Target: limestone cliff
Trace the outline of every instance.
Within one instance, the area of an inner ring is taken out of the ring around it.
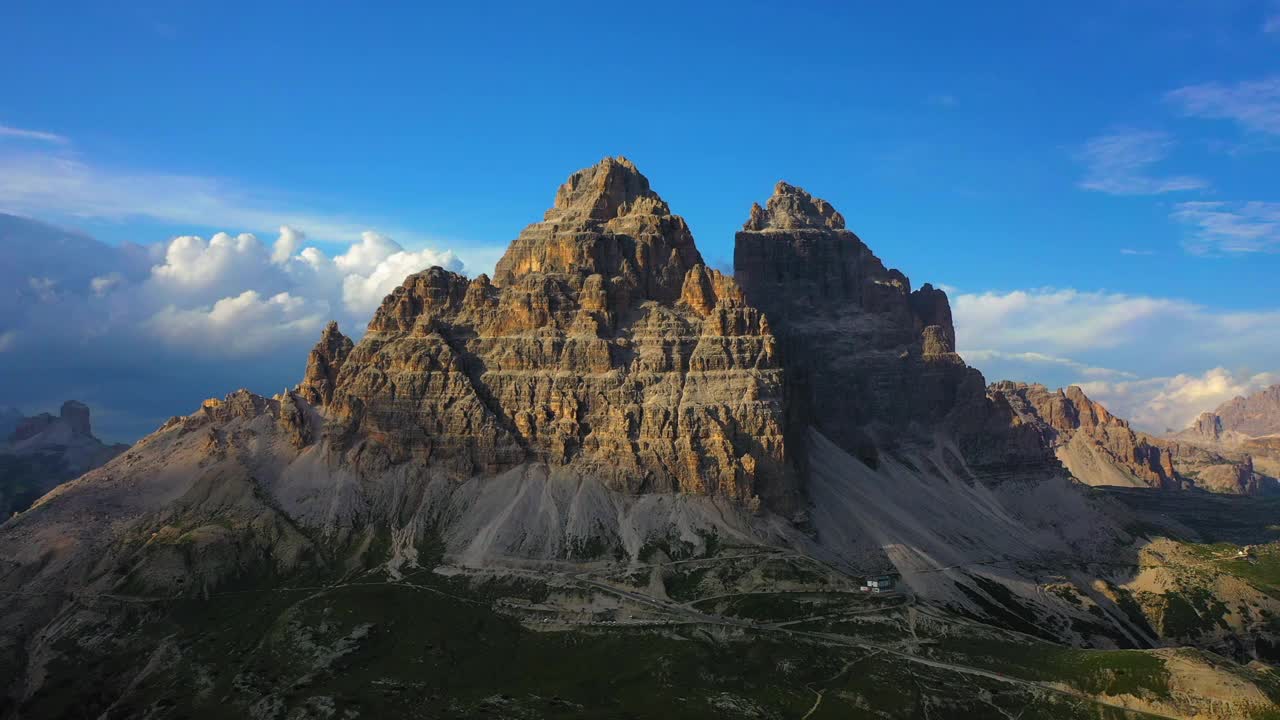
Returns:
[[[887,267],[854,233],[846,229],[843,216],[828,203],[782,181],[764,207],[755,204],[735,243],[735,276],[749,302],[764,311],[781,342],[788,381],[790,438],[796,438],[811,426],[873,467],[881,453],[906,446],[932,444],[939,432],[959,440],[971,464],[992,469],[1034,461],[1042,454],[1032,437],[1014,428],[1010,412],[985,398],[985,380],[955,353],[955,332],[946,293],[927,283],[915,291],[904,273]]]
[[[1280,434],[1280,383],[1246,397],[1236,397],[1220,405],[1214,410],[1201,413],[1189,427],[1172,436],[1183,441],[1216,445],[1241,446],[1250,439]]]
[[[989,392],[1009,403],[1021,419],[1037,429],[1065,466],[1078,480],[1091,485],[1120,485],[1172,489],[1181,487],[1182,481],[1175,472],[1170,454],[1133,431],[1126,421],[1112,415],[1102,405],[1092,402],[1077,385],[1051,392],[1043,385],[1003,381],[992,385]]]
[[[1190,456],[1225,456],[1235,459],[1238,464],[1248,463],[1251,473],[1262,476],[1262,487],[1269,488],[1276,484],[1274,479],[1280,476],[1280,401],[1280,385],[1273,385],[1247,397],[1237,397],[1201,414],[1186,429],[1170,435],[1168,441],[1186,449]],[[1217,483],[1225,486],[1231,482],[1231,475],[1225,468],[1211,469],[1211,476]],[[1247,484],[1245,471],[1240,470],[1236,479]]]
[[[1245,454],[1217,452],[1191,443],[1155,438],[1131,429],[1128,422],[1111,414],[1100,404],[1092,401],[1077,385],[1051,392],[1045,386],[1004,381],[991,385],[989,392],[1010,405],[1023,422],[1036,429],[1066,468],[1080,481],[1090,485],[1129,486],[1172,490],[1196,488],[1228,494],[1258,494],[1270,486],[1273,481],[1255,470],[1252,459]]]
[[[1247,397],[1237,397],[1224,403],[1214,410],[1212,414],[1217,420],[1216,425],[1224,432],[1250,437],[1261,437],[1280,433],[1280,383],[1264,389]]]
[[[315,406],[327,405],[332,398],[338,376],[344,362],[351,352],[354,346],[351,340],[341,333],[336,322],[330,322],[324,330],[320,339],[309,355],[304,377],[297,390],[304,400]]]
[[[445,469],[456,479],[495,473],[529,462],[575,467],[624,492],[679,492],[727,496],[751,505],[766,502],[778,510],[793,506],[799,488],[783,442],[782,370],[766,316],[748,303],[733,280],[705,267],[683,219],[673,214],[631,162],[618,157],[571,175],[542,222],[527,226],[498,263],[494,282],[484,275],[471,279],[437,268],[413,275],[383,301],[361,342],[345,356],[327,399],[328,437],[357,467],[376,469],[413,460]]]

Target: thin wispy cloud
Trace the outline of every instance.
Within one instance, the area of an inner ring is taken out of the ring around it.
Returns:
[[[1034,365],[1052,365],[1075,371],[1084,377],[1101,378],[1124,378],[1137,379],[1137,374],[1110,368],[1094,366],[1069,358],[1031,351],[1013,352],[989,349],[965,350],[963,357],[969,362],[976,364],[985,364],[996,360]]]
[[[306,227],[314,238],[334,242],[353,242],[369,227],[340,216],[295,209],[260,205],[232,183],[211,178],[147,171],[117,170],[91,165],[69,154],[46,152],[0,153],[0,209],[34,215],[51,212],[74,216],[115,220],[146,218],[177,224],[207,226],[229,226],[256,230],[286,225]]]
[[[1118,251],[1123,255],[1134,256],[1151,256],[1156,254],[1154,250],[1126,248],[1123,248]]]
[[[371,228],[392,236],[409,248],[454,247],[469,273],[491,272],[505,246],[470,244],[380,222],[298,207],[292,198],[257,188],[247,188],[232,180],[149,170],[119,169],[96,164],[69,150],[7,149],[0,147],[0,212],[38,217],[52,214],[117,221],[143,218],[176,225],[269,232],[282,225],[306,228],[311,240],[339,244],[358,243]]]
[[[1280,203],[1255,201],[1240,203],[1216,202],[1185,202],[1176,204],[1171,218],[1194,228],[1192,237],[1184,244],[1188,250],[1198,254],[1221,253],[1235,254],[1280,251]]]
[[[1234,121],[1247,131],[1269,134],[1280,134],[1280,74],[1259,80],[1241,82],[1233,84],[1207,83],[1180,88],[1167,94],[1167,99],[1180,107],[1183,112],[1190,116],[1211,119],[1221,119]]]
[[[61,145],[69,144],[68,138],[58,134],[45,131],[26,129],[3,125],[0,125],[0,138],[12,138],[24,140],[30,140]]]
[[[1151,172],[1154,166],[1168,157],[1175,143],[1167,133],[1148,131],[1131,131],[1098,136],[1086,142],[1080,153],[1080,159],[1087,168],[1085,178],[1078,184],[1083,189],[1117,195],[1152,195],[1208,188],[1208,182],[1198,177],[1181,175],[1173,176],[1161,176]]]
[[[1266,20],[1263,27],[1263,32],[1268,33],[1275,33],[1280,34],[1280,13],[1277,13]]]

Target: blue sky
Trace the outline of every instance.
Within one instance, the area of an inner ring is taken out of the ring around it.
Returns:
[[[74,3],[10,3],[0,29],[0,210],[83,231],[110,245],[168,243],[174,236],[252,233],[269,247],[282,224],[297,228],[321,251],[336,258],[366,230],[378,231],[407,252],[453,252],[471,273],[488,270],[503,246],[550,204],[556,186],[572,171],[614,153],[633,158],[676,212],[685,216],[709,262],[729,264],[734,231],[780,178],[829,199],[875,252],[914,279],[951,287],[964,352],[989,377],[1080,383],[1149,427],[1179,422],[1192,409],[1278,379],[1280,347],[1267,325],[1280,316],[1274,281],[1280,265],[1280,3],[1256,2],[998,3],[705,3],[411,4],[375,10],[310,4]],[[59,380],[51,374],[38,394],[0,385],[22,407],[54,402]],[[11,362],[30,330],[19,317],[1,318],[14,332],[0,363]],[[155,307],[211,311],[218,298],[210,295]],[[271,392],[299,360],[260,380]],[[127,435],[152,422],[151,414],[116,408],[137,417]],[[244,349],[225,363],[261,364]],[[177,394],[171,414],[181,412],[194,387]],[[296,354],[301,339],[271,350]],[[246,288],[216,285],[231,298]],[[364,304],[346,308],[356,324]],[[14,267],[26,256],[9,245]]]

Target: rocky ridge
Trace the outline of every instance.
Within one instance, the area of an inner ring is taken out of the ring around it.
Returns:
[[[1259,469],[1272,476],[1280,476],[1280,385],[1274,385],[1247,397],[1236,397],[1213,410],[1204,412],[1187,428],[1170,437],[1181,444],[1203,447],[1206,451],[1240,454],[1244,452]]]
[[[1198,453],[1218,454],[1247,460],[1253,469],[1270,478],[1280,477],[1280,413],[1280,385],[1273,385],[1247,397],[1237,397],[1220,405],[1215,410],[1203,412],[1184,430],[1168,435],[1169,441]]]
[[[1222,404],[1212,411],[1200,414],[1194,424],[1179,435],[1187,438],[1237,444],[1248,438],[1280,434],[1280,383],[1268,387],[1247,397],[1236,397]]]
[[[989,393],[1014,409],[1020,421],[1035,429],[1073,476],[1088,485],[1145,487],[1168,490],[1200,489],[1231,494],[1258,494],[1275,486],[1275,480],[1257,471],[1250,456],[1240,453],[1213,450],[1190,443],[1153,437],[1133,430],[1126,421],[1111,414],[1100,404],[1093,401],[1077,386],[1052,391],[1041,385],[1003,381],[990,386]]]

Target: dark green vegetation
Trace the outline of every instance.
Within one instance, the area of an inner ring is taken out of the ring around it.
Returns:
[[[0,522],[10,517],[13,513],[25,510],[36,500],[56,485],[72,478],[76,474],[68,470],[64,461],[55,454],[36,454],[21,456],[0,453]]]
[[[1157,592],[1118,593],[1121,608],[1132,621],[1147,620],[1143,630],[1154,637],[1208,648],[1242,662],[1257,658],[1271,663],[1280,658],[1276,652],[1280,593],[1280,498],[1231,496],[1205,493],[1163,493],[1129,489],[1110,488],[1094,491],[1120,501],[1137,518],[1129,531],[1152,542],[1153,551],[1142,561],[1146,566],[1164,568],[1177,585]],[[1159,539],[1173,540],[1175,546],[1159,545]],[[1224,578],[1236,582],[1223,585]]]
[[[370,577],[331,588],[247,591],[131,607],[124,621],[131,641],[124,646],[96,646],[92,627],[50,670],[60,680],[21,707],[23,718],[62,717],[79,712],[113,718],[156,716],[203,718],[240,717],[583,717],[614,718],[801,717],[813,707],[812,718],[918,717],[925,706],[937,717],[999,718],[1025,707],[1024,718],[1138,717],[1068,696],[988,678],[964,676],[868,648],[782,634],[693,625],[662,631],[617,628],[535,632],[490,609],[487,599],[498,587],[471,596],[453,595],[454,585],[425,573],[398,583]],[[980,667],[1019,667],[1028,679],[1059,679],[1066,668],[1088,679],[1119,665],[1107,654],[1026,649],[1008,642],[990,641],[956,654]],[[1138,653],[1124,658],[1133,671],[1117,683],[1160,691],[1159,661]],[[119,672],[149,665],[142,677]]]
[[[1163,702],[1169,699],[1168,675],[1161,657],[1143,652],[1076,650],[1026,638],[974,622],[921,615],[905,595],[877,597],[849,591],[856,583],[810,560],[778,552],[714,546],[719,553],[615,573],[513,571],[439,574],[425,567],[394,580],[368,556],[386,553],[387,541],[374,535],[347,567],[371,568],[343,576],[313,574],[288,580],[261,569],[239,574],[203,598],[93,597],[72,602],[82,626],[47,668],[53,681],[17,709],[23,718],[87,717],[276,718],[775,718],[1141,718],[1105,699],[1121,693]],[[656,572],[664,578],[668,598],[653,605],[629,600]],[[439,562],[438,547],[424,544],[419,557]],[[802,585],[810,589],[769,592],[764,588]]]
[[[918,603],[912,595],[871,596],[855,591],[860,582],[806,557],[779,550],[729,545],[709,536],[701,546],[662,539],[647,544],[646,560],[625,569],[603,563],[560,568],[433,572],[444,556],[437,542],[416,548],[423,566],[395,579],[382,567],[394,546],[388,533],[371,529],[352,541],[351,550],[282,576],[258,561],[252,542],[218,556],[242,571],[180,598],[159,599],[155,585],[132,581],[138,567],[155,568],[172,555],[176,567],[188,567],[187,547],[222,526],[208,517],[197,527],[173,527],[160,537],[136,537],[143,548],[120,567],[119,596],[73,599],[63,613],[80,625],[53,649],[48,685],[19,708],[0,708],[0,716],[136,718],[579,718],[1148,718],[1118,706],[1134,698],[1175,717],[1196,714],[1178,675],[1190,663],[1211,678],[1232,678],[1264,694],[1228,711],[1232,717],[1266,712],[1266,698],[1280,699],[1274,674],[1196,651],[1097,650],[1061,645],[1033,600],[992,579],[977,576],[971,589],[978,607],[966,617]],[[1280,558],[1271,546],[1255,548],[1253,562],[1237,557],[1238,545],[1197,543],[1200,531],[1165,516],[1183,534],[1177,561],[1188,586],[1158,594],[1125,590],[1120,574],[1104,588],[1131,623],[1153,637],[1179,638],[1215,649],[1233,607],[1202,587],[1199,574],[1229,573],[1257,587],[1275,590]],[[1087,613],[1097,609],[1079,586],[1049,585],[1044,594]],[[1264,612],[1253,613],[1259,625],[1276,625]]]

